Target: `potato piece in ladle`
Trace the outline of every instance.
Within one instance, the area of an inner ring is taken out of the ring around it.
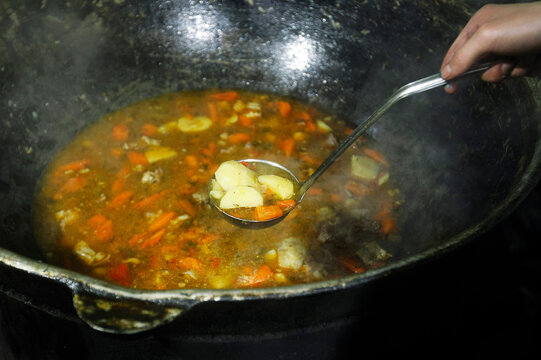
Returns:
[[[263,205],[264,201],[262,195],[255,188],[247,186],[239,186],[227,191],[221,199],[220,204],[220,208],[225,209],[233,209],[245,207],[255,207]]]
[[[258,177],[258,182],[263,185],[280,199],[283,200],[292,198],[294,194],[294,188],[293,183],[289,180],[280,176],[274,175],[262,175]]]
[[[221,164],[215,173],[215,181],[221,186],[223,190],[227,191],[239,186],[246,186],[257,187],[257,174],[252,170],[234,160],[230,160]]]
[[[225,195],[225,191],[224,190],[215,179],[212,179],[210,185],[209,189],[210,189],[209,193],[210,197],[214,198],[215,199],[220,199]]]

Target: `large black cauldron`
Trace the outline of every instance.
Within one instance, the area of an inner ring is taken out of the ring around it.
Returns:
[[[188,333],[244,333],[309,326],[316,321],[332,321],[354,314],[359,317],[377,310],[379,285],[424,261],[441,257],[488,230],[517,206],[539,179],[540,165],[539,83],[521,78],[492,86],[475,80],[461,84],[459,93],[450,97],[437,90],[399,102],[370,132],[384,146],[406,200],[400,219],[403,243],[390,265],[360,275],[308,285],[254,290],[210,290],[144,291],[122,288],[44,263],[31,226],[33,194],[41,173],[56,151],[87,124],[110,111],[146,97],[177,90],[214,87],[241,88],[289,95],[328,109],[358,123],[400,85],[436,72],[446,49],[470,14],[465,3],[424,1],[388,2],[208,1],[162,2],[154,1],[130,2],[121,0],[92,2],[4,2],[0,6],[0,117],[0,289],[9,296],[48,313],[75,321],[82,319],[96,329],[116,333],[136,333],[169,323],[156,331],[168,339]]]

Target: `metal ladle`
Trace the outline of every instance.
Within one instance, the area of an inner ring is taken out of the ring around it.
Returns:
[[[272,174],[284,177],[289,179],[294,183],[295,193],[293,200],[297,201],[295,207],[283,212],[282,216],[268,220],[261,221],[253,220],[249,220],[237,217],[224,211],[211,195],[210,200],[213,206],[229,221],[238,226],[253,229],[259,229],[268,227],[276,224],[283,220],[303,199],[306,192],[323,173],[362,135],[393,105],[403,98],[442,86],[449,84],[451,82],[442,78],[440,73],[438,73],[407,84],[396,91],[377,109],[366,119],[359,124],[348,137],[345,138],[338,146],[305,181],[301,183],[291,171],[280,164],[270,161],[258,159],[249,159],[239,160],[239,162],[248,163],[255,167],[256,172],[260,174]],[[452,80],[452,82],[472,74],[483,72],[491,67],[494,64],[484,64],[473,68]]]

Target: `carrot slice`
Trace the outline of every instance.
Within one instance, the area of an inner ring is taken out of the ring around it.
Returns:
[[[78,191],[84,187],[85,187],[87,183],[86,179],[80,176],[72,178],[71,178],[67,180],[63,187],[62,186],[61,192],[65,193],[69,193]]]
[[[254,168],[256,167],[252,164],[246,161],[241,161],[240,163],[244,166],[252,170],[256,169]]]
[[[344,188],[353,194],[359,196],[364,196],[369,194],[373,192],[373,189],[361,183],[360,183],[353,181],[348,181],[344,186]]]
[[[239,115],[239,120],[238,120],[240,125],[243,126],[247,127],[252,125],[252,119],[249,117],[242,115],[240,117]]]
[[[200,236],[202,229],[199,227],[194,227],[196,226],[186,229],[181,235],[183,240],[188,241],[196,241]]]
[[[251,272],[249,268],[245,269],[245,273],[237,278],[237,283],[241,286],[250,287],[259,286],[272,278],[273,274],[272,270],[268,265],[264,264],[254,271]]]
[[[283,213],[280,207],[275,205],[262,205],[264,206],[259,206],[255,207],[254,214],[255,219],[258,221],[263,221],[272,219],[280,217]]]
[[[178,266],[183,270],[194,270],[200,273],[203,269],[200,260],[196,258],[192,257],[183,257],[185,258],[180,258],[177,263]]]
[[[148,207],[153,204],[154,204],[164,196],[167,192],[167,190],[163,190],[162,192],[155,194],[149,196],[137,202],[133,205],[134,208],[139,210]]]
[[[166,212],[157,217],[149,226],[148,229],[149,232],[153,232],[167,226],[172,219],[173,219],[176,214],[175,212],[171,211],[170,212]]]
[[[112,135],[114,139],[119,141],[123,141],[127,139],[129,135],[129,129],[127,125],[123,123],[119,123],[114,126],[112,131]]]
[[[60,175],[66,172],[67,171],[74,171],[81,170],[87,168],[90,163],[90,159],[82,159],[80,160],[74,161],[60,166],[56,169],[55,174]]]
[[[141,244],[141,249],[143,249],[154,245],[159,242],[164,235],[166,230],[165,228],[158,231],[153,234],[145,241]]]
[[[209,102],[208,105],[209,115],[211,119],[214,123],[218,123],[219,121],[219,114],[217,106],[218,105],[214,102]]]
[[[200,158],[202,159],[200,160],[202,164],[204,164],[208,166],[213,165],[212,160],[212,159],[206,157],[202,157],[204,158]]]
[[[276,202],[276,205],[283,211],[288,211],[296,206],[296,201],[292,199],[288,199],[286,200],[281,200]]]
[[[127,166],[123,168],[116,174],[116,178],[113,182],[111,189],[112,193],[116,194],[121,192],[124,188],[126,181],[126,179],[131,172],[131,167]]]
[[[215,155],[216,151],[216,146],[214,142],[210,142],[207,148],[203,148],[201,151],[203,154],[209,157],[213,157]]]
[[[290,157],[292,154],[295,147],[295,140],[292,138],[287,138],[283,140],[281,144],[281,147],[287,157]]]
[[[227,92],[222,92],[211,94],[210,97],[216,100],[229,101],[236,100],[239,96],[239,94],[235,91],[225,91]]]
[[[190,195],[194,193],[197,189],[192,185],[188,184],[184,184],[184,185],[179,186],[179,193],[183,195]]]
[[[390,233],[395,230],[396,226],[395,222],[392,218],[388,217],[386,217],[381,220],[381,232],[386,235]]]
[[[355,260],[349,257],[343,257],[338,259],[340,263],[346,267],[349,270],[354,273],[361,273],[366,271],[366,269]]]
[[[199,167],[199,161],[196,155],[187,155],[185,158],[185,160],[186,164],[190,167],[197,168]]]
[[[128,204],[131,199],[133,195],[133,192],[129,191],[125,191],[117,195],[108,203],[107,207],[111,209],[117,209],[123,206]]]
[[[116,177],[126,177],[132,172],[131,167],[127,166],[125,166],[116,173]]]
[[[250,139],[250,135],[245,133],[236,133],[229,135],[228,139],[230,143],[235,144],[236,144],[249,141]]]
[[[367,148],[362,148],[362,152],[366,155],[374,160],[387,166],[389,166],[389,165],[384,156],[378,151],[373,149]]]
[[[383,218],[387,217],[391,214],[392,208],[392,204],[386,202],[382,204],[379,210],[374,216],[374,218],[378,220],[382,220]]]
[[[108,220],[104,215],[100,214],[97,214],[88,220],[88,223],[91,227],[96,228],[103,224],[104,223]]]
[[[53,199],[56,200],[61,200],[66,194],[76,192],[80,190],[85,187],[87,183],[86,179],[81,176],[70,178],[69,178],[60,189],[59,192],[53,195]]]
[[[322,162],[321,161],[305,153],[303,153],[299,155],[299,158],[306,162],[307,164],[312,165],[318,165]]]
[[[194,217],[197,215],[198,211],[193,204],[189,201],[184,199],[180,199],[178,202],[179,206],[189,215],[192,217]]]
[[[113,183],[111,189],[112,193],[118,193],[123,190],[126,180],[124,177],[119,177],[121,178],[116,178]]]
[[[258,268],[255,273],[252,280],[253,280],[253,285],[258,285],[268,280],[272,277],[273,274],[271,268],[267,265],[265,264]]]
[[[209,244],[221,237],[219,234],[205,233],[207,234],[201,235],[201,236],[197,241],[198,243],[203,244]]]
[[[151,124],[145,123],[147,124],[143,124],[141,128],[141,133],[146,136],[151,136],[155,134],[157,132],[158,128],[157,126]]]
[[[312,132],[316,131],[316,126],[312,118],[308,112],[304,111],[302,112],[301,113],[301,118],[304,120],[307,131]]]
[[[126,263],[122,263],[114,267],[109,270],[108,275],[110,279],[125,286],[130,286],[131,284],[131,276],[128,265]]]
[[[170,253],[168,254],[171,254],[178,253],[180,250],[180,248],[176,245],[164,245],[160,247],[160,252],[162,255]]]
[[[128,241],[128,244],[133,245],[140,243],[147,234],[148,233],[140,233],[142,234],[137,234],[132,236]]]
[[[133,151],[131,151],[127,153],[128,157],[128,158],[131,164],[136,165],[144,165],[148,164],[148,160],[145,154]]]
[[[278,110],[281,116],[285,118],[290,114],[291,110],[291,105],[289,102],[283,101],[278,101],[277,104]]]
[[[113,229],[113,222],[101,214],[97,214],[88,220],[89,225],[94,228],[94,233],[98,240],[102,242],[108,242],[112,240],[114,236]]]
[[[95,229],[94,233],[99,241],[104,242],[108,242],[112,240],[114,236],[113,225],[112,221],[110,220],[106,220],[103,224],[99,226]]]

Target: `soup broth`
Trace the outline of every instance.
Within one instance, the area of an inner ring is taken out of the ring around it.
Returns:
[[[235,91],[202,91],[173,93],[141,101],[107,115],[88,127],[56,155],[43,177],[36,198],[36,232],[47,259],[52,263],[124,286],[145,289],[212,288],[234,288],[290,285],[346,276],[381,266],[392,256],[393,245],[400,241],[396,226],[396,213],[401,202],[399,190],[392,186],[392,169],[374,141],[366,137],[359,139],[310,189],[302,202],[281,223],[265,229],[253,230],[236,227],[225,220],[209,203],[208,185],[219,164],[231,160],[254,158],[270,160],[285,165],[303,182],[352,129],[345,122],[308,104],[267,94]],[[242,208],[231,211],[247,211]]]

